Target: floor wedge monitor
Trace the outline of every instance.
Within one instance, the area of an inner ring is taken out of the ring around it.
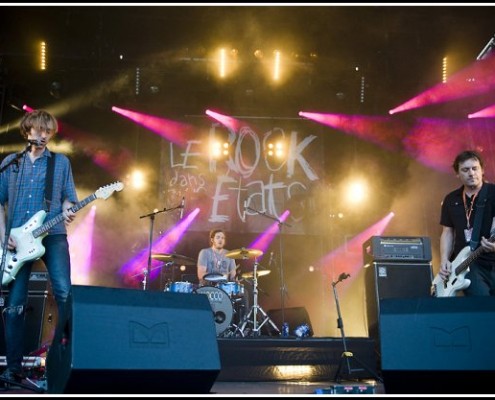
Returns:
[[[381,304],[380,321],[381,343],[381,365],[386,393],[450,394],[457,393],[494,393],[490,383],[495,375],[495,346],[493,346],[493,334],[495,330],[495,297],[445,297],[444,298],[384,299]]]
[[[189,293],[175,293],[74,285],[68,300],[65,315],[57,326],[54,339],[46,360],[48,393],[63,393],[82,394],[86,393],[127,394],[189,394],[208,393],[220,371],[220,360],[212,309],[206,296]]]

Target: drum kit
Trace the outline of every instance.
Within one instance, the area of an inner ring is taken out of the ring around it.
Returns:
[[[269,274],[271,270],[258,270],[259,265],[256,259],[263,254],[262,250],[241,248],[227,252],[225,256],[229,258],[242,260],[254,258],[255,262],[252,271],[241,274],[243,280],[252,280],[253,290],[253,304],[250,309],[241,320],[234,320],[234,314],[239,314],[238,306],[243,306],[240,302],[245,294],[244,285],[238,282],[229,282],[224,274],[211,273],[204,275],[204,280],[212,284],[198,287],[191,282],[169,282],[164,289],[168,292],[206,294],[212,308],[217,336],[237,336],[260,335],[261,328],[268,322],[276,332],[280,333],[279,329],[258,304],[258,278]],[[151,258],[169,263],[176,263],[182,265],[196,265],[196,260],[177,254],[155,254]]]

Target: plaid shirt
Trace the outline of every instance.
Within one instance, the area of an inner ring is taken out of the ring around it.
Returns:
[[[15,208],[8,215],[12,215],[12,228],[22,226],[40,210],[47,211],[48,207],[45,201],[45,187],[48,159],[54,155],[46,148],[44,152],[33,164],[26,153],[22,156],[18,164],[14,163],[0,174],[0,205],[5,206],[11,206]],[[57,154],[55,163],[52,196],[52,203],[44,221],[48,221],[62,213],[62,205],[65,198],[76,204],[78,200],[69,159],[64,154]],[[68,233],[63,221],[50,229],[49,234]],[[0,165],[1,169],[15,158],[18,154],[9,154]]]

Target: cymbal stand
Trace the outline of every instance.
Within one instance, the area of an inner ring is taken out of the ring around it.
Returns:
[[[258,304],[258,292],[257,271],[258,263],[256,259],[253,268],[253,305],[250,310],[244,319],[240,327],[236,328],[236,331],[239,330],[242,336],[245,337],[244,331],[248,323],[252,323],[252,334],[255,336],[259,336],[262,327],[268,322],[280,335],[280,331],[273,321],[269,317],[263,309]],[[263,320],[261,322],[258,327],[258,312],[263,316]],[[249,320],[252,316],[252,321]]]
[[[283,253],[282,230],[282,226],[285,225],[291,228],[291,225],[286,223],[282,221],[278,218],[252,208],[248,206],[245,206],[245,210],[252,211],[267,218],[274,220],[278,223],[279,233],[279,269],[280,285],[281,305],[282,319],[282,323],[285,323],[285,296],[288,296],[288,292],[285,283],[284,273],[283,258]]]
[[[165,208],[139,217],[140,219],[149,217],[150,219],[149,247],[148,257],[147,268],[143,270],[143,277],[142,286],[143,290],[149,289],[148,284],[149,279],[151,271],[152,255],[153,234],[155,215],[165,212],[172,211],[178,209],[182,209],[183,207],[182,202],[179,206],[175,207],[169,209]]]

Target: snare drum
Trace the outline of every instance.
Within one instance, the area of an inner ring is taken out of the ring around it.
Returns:
[[[180,293],[192,293],[193,291],[193,284],[189,282],[170,282],[165,289],[165,291],[169,292]]]
[[[244,286],[241,284],[237,282],[222,282],[218,284],[218,287],[223,290],[227,293],[232,297],[239,297],[244,295]]]

